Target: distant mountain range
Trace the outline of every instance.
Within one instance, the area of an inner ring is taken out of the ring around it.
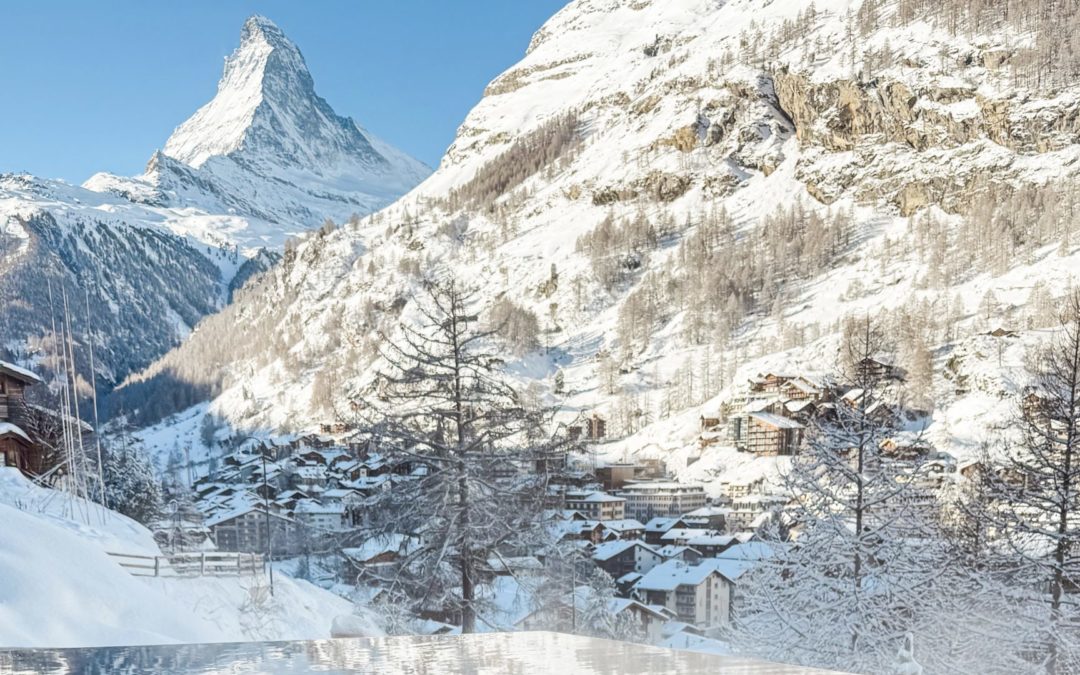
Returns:
[[[287,239],[320,226],[328,217],[339,223],[385,206],[429,175],[430,169],[339,115],[315,92],[313,79],[299,50],[271,20],[254,15],[243,26],[240,45],[227,60],[216,96],[173,132],[162,150],[154,153],[141,176],[127,178],[99,172],[79,187],[26,175],[0,173],[0,350],[15,358],[48,367],[50,321],[48,291],[51,286],[55,308],[65,291],[81,308],[74,318],[76,340],[84,347],[88,313],[99,353],[97,383],[106,390],[180,341],[202,317],[221,308],[240,284],[276,261]]]

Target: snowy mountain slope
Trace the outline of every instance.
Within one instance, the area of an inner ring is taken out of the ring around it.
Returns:
[[[327,217],[341,222],[381,207],[416,184],[430,172],[425,166],[362,130],[353,120],[338,116],[314,90],[313,80],[299,51],[271,21],[253,16],[243,27],[240,45],[228,60],[216,97],[173,133],[162,152],[155,152],[142,176],[127,178],[98,173],[81,187],[24,175],[0,175],[0,298],[0,349],[35,362],[45,358],[40,341],[51,329],[46,280],[53,281],[59,302],[61,288],[82,306],[88,292],[99,351],[97,383],[107,390],[182,340],[201,318],[221,308],[241,284],[276,262],[287,239],[321,225]],[[86,330],[79,319],[76,338],[85,349]]]
[[[105,552],[145,555],[161,555],[150,532],[132,520],[56,491],[34,486],[15,469],[0,468],[0,583],[0,645],[7,647],[72,647],[185,642],[215,642],[252,640],[313,639],[329,637],[334,617],[353,614],[353,604],[305,582],[278,574],[275,579],[275,600],[262,617],[249,610],[252,578],[135,578]]]
[[[313,79],[299,50],[271,20],[253,15],[242,27],[240,46],[227,58],[216,96],[174,131],[161,151],[152,157],[143,176],[127,179],[99,173],[86,182],[85,188],[122,194],[134,200],[217,213],[236,213],[288,227],[316,227],[327,217],[340,221],[378,209],[417,184],[431,172],[426,166],[366,132],[351,119],[339,116],[315,91]],[[272,242],[259,232],[254,239],[232,240],[241,246],[282,245],[284,231]]]
[[[538,316],[547,349],[509,367],[522,378],[550,386],[557,368],[565,371],[567,413],[599,409],[626,440],[609,448],[613,457],[651,447],[689,477],[719,481],[749,462],[729,447],[697,451],[697,406],[732,394],[733,386],[768,368],[826,372],[834,366],[841,320],[869,314],[883,321],[896,341],[894,358],[910,361],[920,340],[934,363],[926,395],[934,408],[929,433],[941,447],[965,456],[988,434],[976,422],[1003,416],[1024,384],[1022,376],[985,357],[982,332],[1003,325],[1018,330],[1047,324],[1041,296],[1060,296],[1080,264],[1068,210],[1077,202],[1066,181],[1078,172],[1080,89],[1052,71],[1033,77],[1029,49],[1041,39],[1022,25],[985,23],[981,30],[949,30],[927,2],[916,16],[901,16],[895,3],[831,0],[813,4],[776,0],[576,0],[554,16],[535,35],[523,60],[488,85],[435,174],[392,206],[352,226],[307,240],[229,316],[206,322],[195,337],[139,378],[141,397],[164,372],[213,381],[210,411],[243,428],[294,430],[328,419],[365,393],[378,332],[411,315],[420,276],[451,271],[477,289],[484,305],[509,297]],[[250,336],[226,341],[227,320],[242,321]],[[957,387],[954,368],[978,370],[971,387]],[[1031,332],[1016,344],[1030,348],[1043,334]],[[216,372],[200,363],[231,364]]]
[[[65,295],[79,344],[79,360],[87,365],[87,311],[92,315],[97,379],[106,386],[119,382],[128,372],[141,367],[179,342],[202,317],[218,309],[224,300],[223,284],[234,275],[241,262],[234,252],[205,246],[197,241],[172,235],[159,215],[142,209],[135,215],[129,205],[83,189],[25,176],[0,175],[0,348],[50,369],[53,346],[44,339],[53,329],[53,319],[62,320]]]

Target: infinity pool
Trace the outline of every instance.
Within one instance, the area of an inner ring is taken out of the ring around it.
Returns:
[[[260,643],[236,643],[97,648],[0,650],[0,674],[77,673],[118,675],[131,674],[225,673],[236,674],[259,673],[283,674],[302,673],[350,674],[355,673],[406,673],[428,675],[447,673],[485,674],[628,675],[647,673],[687,673],[781,675],[825,672],[791,666],[547,632],[453,636],[423,636]]]

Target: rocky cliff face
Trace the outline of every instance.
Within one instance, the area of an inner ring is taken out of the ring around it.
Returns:
[[[800,175],[813,195],[824,203],[832,203],[847,187],[854,187],[859,198],[884,198],[896,205],[905,217],[934,204],[952,212],[969,210],[974,185],[983,178],[1002,182],[1039,179],[1025,175],[1020,165],[1011,170],[1012,158],[1070,153],[1080,141],[1080,101],[1070,96],[1034,100],[1027,92],[1008,91],[991,94],[980,90],[976,80],[952,79],[915,88],[899,79],[840,79],[814,83],[809,75],[784,69],[771,75],[778,105],[792,120],[803,148],[823,154],[853,153],[855,160],[845,171],[829,172],[808,161],[800,167]],[[927,162],[936,165],[954,158],[959,171],[918,178],[907,170]],[[895,155],[889,166],[872,166],[885,152]],[[866,168],[869,180],[862,180],[853,173]],[[1056,156],[1048,161],[1055,164],[1060,161]]]

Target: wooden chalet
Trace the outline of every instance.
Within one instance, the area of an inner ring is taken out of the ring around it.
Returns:
[[[823,400],[827,397],[828,392],[828,388],[815,382],[804,376],[798,376],[792,378],[778,386],[778,394],[784,399],[788,401],[808,401],[817,402]]]
[[[790,374],[774,373],[765,373],[751,379],[749,383],[750,391],[759,394],[769,394],[774,395],[780,393],[782,387],[799,376]]]
[[[1021,409],[1024,420],[1030,423],[1038,425],[1048,425],[1052,422],[1059,420],[1067,416],[1060,413],[1060,408],[1056,409],[1053,401],[1037,390],[1029,388],[1024,395],[1021,401]]]
[[[722,422],[722,417],[720,411],[717,409],[711,409],[707,410],[703,410],[700,416],[700,431],[709,431],[719,426]]]
[[[655,546],[659,546],[663,545],[662,541],[663,535],[675,528],[685,528],[689,525],[681,518],[659,517],[653,517],[645,526],[644,538],[646,543]]]
[[[42,454],[39,446],[33,439],[29,431],[30,425],[29,411],[24,396],[26,388],[42,382],[41,378],[30,371],[0,360],[0,466],[13,466],[28,475],[38,473],[41,469]]]
[[[606,437],[606,420],[597,413],[593,413],[586,421],[586,435],[589,440],[598,440]]]
[[[329,423],[324,423],[320,424],[320,434],[341,435],[348,432],[348,426],[342,422],[333,422]]]
[[[905,442],[904,440],[892,438],[887,438],[879,443],[879,448],[883,456],[893,459],[908,460],[913,460],[921,458],[927,454],[927,448],[923,445],[917,443]]]
[[[317,464],[323,466],[328,465],[327,455],[318,449],[312,449],[299,455],[300,459],[309,464]]]
[[[749,414],[749,420],[746,436],[745,447],[748,452],[764,455],[792,455],[796,453],[803,439],[804,425],[793,419],[777,414],[766,412],[757,412]]]
[[[864,379],[879,380],[905,380],[903,370],[896,366],[873,358],[867,357],[858,362],[855,366],[856,375],[860,380]]]

